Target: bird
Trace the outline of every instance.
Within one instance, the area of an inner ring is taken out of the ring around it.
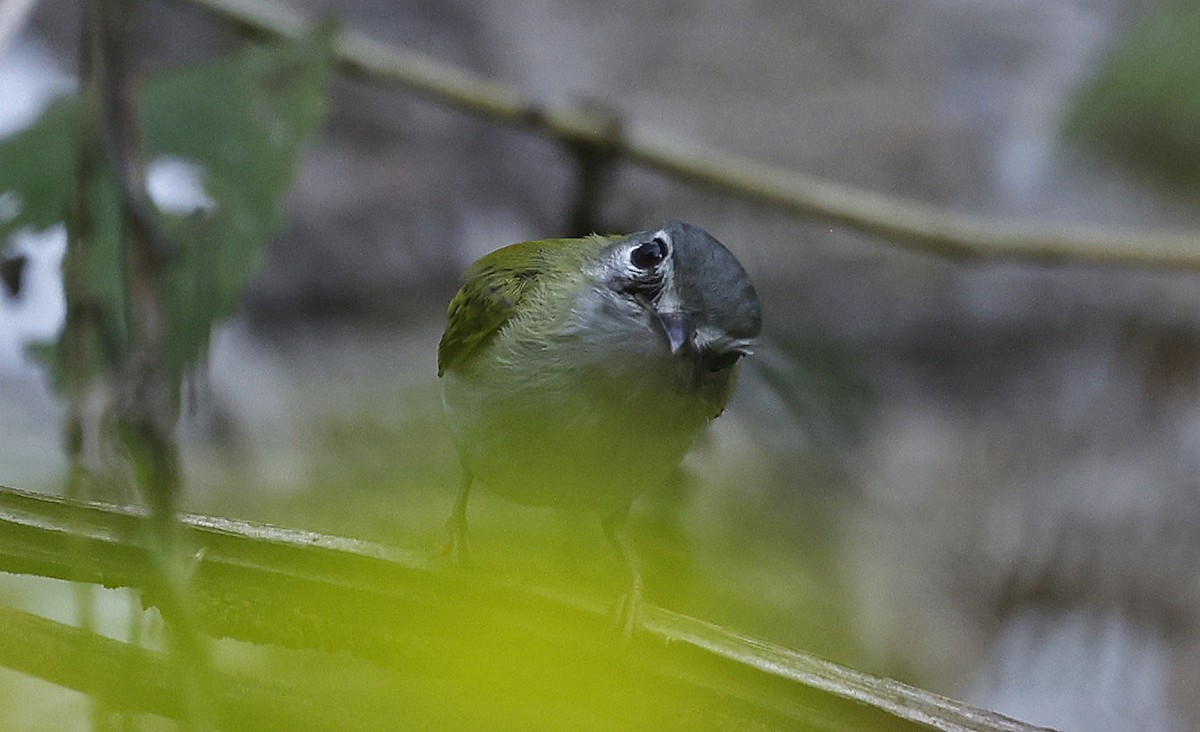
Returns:
[[[457,564],[469,564],[466,511],[468,498],[475,485],[520,504],[590,512],[600,517],[602,530],[625,564],[631,584],[619,601],[613,622],[628,636],[634,633],[642,601],[643,583],[638,555],[623,531],[635,498],[667,481],[707,425],[724,411],[736,384],[741,359],[751,354],[763,320],[758,295],[743,266],[725,246],[701,227],[673,220],[660,228],[619,235],[536,240],[506,246],[483,256],[467,269],[462,287],[449,303],[446,328],[438,346],[437,367],[448,426],[462,464],[462,482],[449,519],[444,552]]]

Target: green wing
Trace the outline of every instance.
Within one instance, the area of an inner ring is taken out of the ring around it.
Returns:
[[[549,261],[560,257],[567,249],[565,245],[578,240],[554,239],[514,244],[495,251],[476,261],[466,272],[466,281],[448,307],[448,324],[439,344],[438,355],[438,375],[461,363],[496,335],[513,314],[522,300],[537,286],[541,273],[545,272]]]

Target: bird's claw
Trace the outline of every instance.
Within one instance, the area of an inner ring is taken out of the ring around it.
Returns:
[[[455,567],[462,568],[469,568],[473,566],[467,533],[464,529],[450,526],[447,532],[447,538],[437,553],[437,558]]]

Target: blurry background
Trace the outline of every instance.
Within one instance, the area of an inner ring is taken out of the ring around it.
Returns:
[[[1086,730],[1200,729],[1200,722],[1200,528],[1200,277],[1186,273],[948,262],[617,164],[593,214],[598,230],[620,233],[678,217],[706,227],[739,256],[760,289],[767,332],[734,404],[689,459],[680,480],[636,505],[632,534],[647,556],[647,598],[670,608],[1038,723]],[[630,127],[645,126],[831,179],[957,210],[1039,222],[1200,231],[1200,12],[1186,2],[1135,0],[765,0],[736,6],[714,0],[594,1],[352,0],[333,8],[348,26],[496,78],[552,104],[584,100],[614,112]],[[434,351],[460,271],[477,256],[504,244],[568,232],[578,162],[555,142],[503,128],[361,80],[337,79],[323,135],[305,158],[284,236],[274,243],[237,316],[218,331],[209,361],[192,381],[183,429],[189,510],[248,518],[433,550],[452,502],[459,470],[441,414]],[[21,292],[0,295],[0,483],[56,493],[63,481],[58,405],[21,344],[53,335],[61,318],[61,232],[13,241],[7,254],[24,254]],[[576,582],[620,587],[621,571],[592,519],[518,507],[482,493],[470,508],[477,560],[498,570],[531,568]],[[71,89],[79,29],[76,3],[44,0],[26,32],[0,55],[2,131],[27,123],[48,95]],[[239,47],[239,38],[184,7],[148,5],[146,51],[152,66],[194,61]],[[60,729],[80,698],[0,671],[0,722]],[[71,598],[4,577],[0,594],[51,613]]]

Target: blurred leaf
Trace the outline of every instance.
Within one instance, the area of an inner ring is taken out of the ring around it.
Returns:
[[[43,229],[63,221],[67,210],[75,162],[74,158],[77,105],[72,98],[51,104],[37,122],[25,130],[0,141],[0,220],[0,239],[24,227]]]
[[[138,106],[148,162],[162,156],[182,158],[203,167],[205,193],[217,203],[215,209],[186,216],[161,216],[173,250],[165,274],[172,331],[169,367],[177,373],[194,364],[205,351],[212,326],[235,310],[244,286],[260,267],[264,245],[283,228],[281,203],[294,178],[299,155],[316,133],[325,111],[325,93],[330,74],[334,23],[324,23],[305,39],[272,46],[256,46],[230,59],[163,74],[148,83]],[[53,104],[33,126],[0,142],[0,238],[24,227],[43,229],[66,219],[75,186],[79,104],[73,96]],[[112,176],[99,170],[85,186],[93,218],[81,235],[88,240],[79,265],[82,280],[67,292],[87,300],[86,308],[104,313],[109,349],[123,345],[125,299],[117,188]]]
[[[1095,77],[1079,94],[1065,124],[1065,134],[1113,159],[1164,183],[1192,187],[1200,185],[1200,5],[1192,0],[1167,0],[1157,12],[1152,12],[1134,26],[1100,64]]]
[[[264,246],[284,225],[281,203],[294,178],[299,155],[316,133],[325,111],[325,93],[331,69],[333,26],[326,24],[307,40],[277,48],[255,48],[233,60],[174,73],[147,89],[143,109],[147,147],[157,155],[167,154],[202,163],[206,173],[205,190],[217,203],[215,212],[170,218],[167,229],[181,248],[170,272],[169,304],[173,318],[172,365],[181,370],[193,364],[206,348],[211,326],[234,311],[245,285],[260,269]]]

